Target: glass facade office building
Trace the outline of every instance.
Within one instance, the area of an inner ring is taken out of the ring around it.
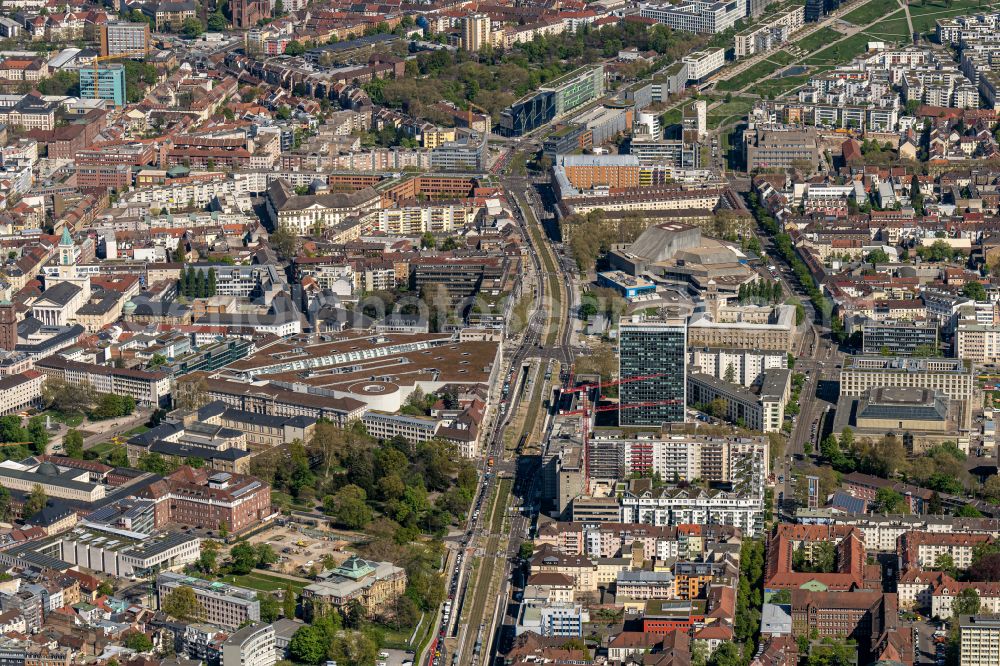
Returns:
[[[681,320],[652,320],[634,319],[630,322],[623,321],[620,325],[619,336],[619,377],[624,380],[631,377],[660,375],[650,379],[620,384],[620,401],[625,405],[675,400],[677,404],[668,404],[626,408],[619,410],[619,425],[624,426],[658,426],[665,422],[683,422],[685,418],[686,388],[686,324]]]
[[[125,106],[126,100],[126,85],[124,64],[103,64],[96,70],[92,67],[84,67],[79,70],[80,78],[80,96],[85,99],[102,99],[110,101],[117,107]]]

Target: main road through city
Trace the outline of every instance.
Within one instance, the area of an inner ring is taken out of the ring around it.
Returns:
[[[492,663],[492,657],[505,648],[515,607],[511,600],[510,588],[519,564],[518,554],[523,541],[528,537],[537,511],[536,486],[540,464],[540,456],[519,455],[539,420],[548,424],[548,411],[541,406],[548,403],[549,382],[544,378],[557,360],[565,370],[572,361],[570,312],[574,298],[573,280],[548,244],[540,220],[545,211],[530,179],[506,175],[502,181],[526,242],[527,254],[521,296],[534,298],[532,314],[523,332],[505,337],[504,365],[501,375],[509,390],[495,410],[480,463],[481,481],[464,533],[451,543],[446,570],[447,601],[437,619],[437,631],[420,663],[432,666],[466,666]],[[505,436],[510,428],[517,429],[513,436]],[[507,441],[517,444],[508,449]]]

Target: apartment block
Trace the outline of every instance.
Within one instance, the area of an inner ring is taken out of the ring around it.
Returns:
[[[793,7],[761,22],[754,28],[742,31],[735,36],[735,55],[737,59],[768,51],[786,42],[791,35],[805,25],[805,9],[804,5]]]
[[[150,52],[150,33],[149,24],[145,22],[137,23],[118,21],[113,21],[101,26],[100,40],[101,56],[125,54],[132,55]]]
[[[1000,618],[995,616],[977,615],[972,616],[964,615],[959,618],[960,642],[960,666],[993,666],[1000,663]]]
[[[241,627],[246,621],[256,622],[260,620],[259,604],[256,591],[223,583],[206,580],[168,572],[157,575],[156,584],[158,597],[161,605],[165,596],[181,587],[191,588],[204,611],[203,622],[226,629],[235,630]]]

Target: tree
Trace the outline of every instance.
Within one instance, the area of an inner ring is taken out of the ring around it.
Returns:
[[[11,507],[10,508],[11,497],[9,491],[1,486],[0,487],[0,520],[5,522],[10,519]]]
[[[23,507],[22,514],[23,518],[27,519],[33,516],[44,508],[47,503],[47,496],[41,485],[35,483]]]
[[[281,105],[275,112],[275,116],[280,120],[289,120],[292,116],[292,112],[291,108],[287,105]]]
[[[962,295],[976,301],[986,301],[988,297],[985,289],[980,282],[973,280],[964,284],[962,290]]]
[[[204,549],[200,552],[198,563],[197,562],[198,569],[205,573],[211,574],[216,572],[218,565],[218,554],[217,550]]]
[[[237,544],[231,549],[229,554],[230,560],[230,568],[231,572],[237,575],[245,575],[250,573],[256,567],[258,560],[258,554],[255,548],[251,544],[244,542]]]
[[[873,512],[890,514],[896,512],[904,503],[904,499],[901,494],[889,488],[881,488],[876,492],[876,496],[871,508]]]
[[[50,438],[50,436],[45,426],[45,420],[41,415],[30,418],[27,430],[28,438],[31,442],[31,447],[34,453],[40,455],[46,453],[47,448]]]
[[[50,378],[46,379],[43,389],[43,403],[45,407],[67,415],[80,414],[89,409],[95,400],[94,391],[89,384],[72,385],[61,380]]]
[[[942,500],[936,490],[932,492],[932,493],[928,501],[927,512],[930,515],[941,515],[944,513]]]
[[[974,556],[973,561],[969,569],[969,576],[972,580],[994,582],[1000,581],[1000,552],[990,552],[978,557]]]
[[[364,489],[354,484],[350,484],[341,489],[334,497],[332,514],[338,523],[349,529],[363,529],[373,518],[372,510],[366,503],[367,494]]]
[[[63,439],[63,450],[64,448],[68,457],[83,460],[83,435],[76,428],[71,428]]]
[[[994,503],[1000,503],[1000,475],[994,474],[988,478],[983,485],[983,492],[987,499]]]
[[[952,605],[952,613],[955,618],[965,615],[975,615],[979,612],[981,605],[981,601],[978,592],[975,588],[964,588],[954,599]]]
[[[159,453],[153,452],[148,452],[140,455],[137,466],[140,470],[161,476],[165,476],[171,472],[171,467],[163,457]]]
[[[532,542],[527,541],[521,543],[519,550],[519,555],[521,559],[526,560],[530,559],[532,557],[534,549]]]
[[[139,653],[152,651],[153,647],[153,641],[144,633],[136,631],[128,634],[124,641],[124,646]]]
[[[724,380],[729,383],[734,383],[736,378],[735,366],[731,363],[729,363],[725,371]]]
[[[887,253],[880,248],[879,248],[869,253],[866,257],[866,261],[873,264],[882,263],[888,263],[890,259]]]
[[[190,17],[183,22],[181,29],[181,33],[188,38],[196,38],[204,32],[204,26],[198,18]]]
[[[269,241],[272,247],[281,259],[285,260],[289,260],[295,257],[297,253],[299,245],[299,237],[284,227],[280,227],[269,235]]]
[[[943,553],[938,555],[934,564],[934,569],[948,573],[950,576],[955,577],[959,574],[953,558],[949,553]]]
[[[984,516],[981,512],[973,506],[969,504],[964,504],[954,512],[954,516],[959,517],[977,518]]]
[[[207,22],[207,26],[210,31],[219,32],[226,30],[227,24],[226,18],[219,10],[210,15]]]
[[[711,415],[717,418],[725,418],[728,412],[728,402],[723,398],[716,398],[709,403],[708,410]]]
[[[274,595],[266,593],[260,593],[257,598],[259,602],[261,621],[268,623],[272,623],[280,618],[281,608],[281,604]]]
[[[294,661],[306,664],[318,664],[326,659],[327,649],[327,639],[321,628],[313,625],[305,625],[296,631],[289,644],[290,655]]]
[[[742,666],[743,662],[742,653],[738,645],[733,642],[723,642],[713,653],[709,662],[713,666]]]
[[[291,619],[295,619],[297,602],[296,594],[290,583],[288,583],[283,591],[282,600],[282,611],[285,617]]]
[[[297,40],[292,40],[286,45],[285,52],[286,55],[295,56],[300,56],[304,54],[306,50],[302,43]]]
[[[186,244],[184,240],[180,239],[177,244],[176,248],[174,252],[173,261],[177,263],[184,264],[187,262]]]
[[[923,193],[922,194],[918,177],[914,175],[911,180],[910,187],[910,194],[911,204],[914,209],[916,215],[921,216],[925,214]]]
[[[189,586],[182,585],[167,593],[161,600],[161,609],[168,615],[181,620],[196,620],[202,617],[204,609],[198,600],[193,589]]]
[[[261,543],[256,546],[257,564],[258,567],[264,567],[269,566],[278,562],[278,556],[270,545],[266,543]]]

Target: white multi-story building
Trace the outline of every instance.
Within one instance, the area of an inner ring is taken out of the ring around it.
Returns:
[[[482,208],[471,201],[466,202],[404,206],[378,210],[377,231],[393,235],[420,235],[426,232],[437,233],[448,233],[462,228],[472,223]]]
[[[975,390],[976,376],[971,366],[967,366],[961,359],[950,359],[856,356],[850,358],[844,363],[840,379],[840,395],[860,395],[869,388],[887,387],[924,388],[943,391],[951,400],[963,400],[971,398]]]
[[[737,59],[772,49],[788,40],[789,36],[804,26],[805,20],[805,6],[800,5],[779,13],[763,21],[753,28],[744,31],[735,35],[735,55]]]
[[[200,554],[200,538],[182,533],[165,533],[152,536],[99,524],[84,523],[58,537],[59,557],[66,562],[117,577],[145,576],[154,571],[162,571],[181,567],[197,560]]]
[[[203,609],[203,621],[221,628],[235,630],[248,621],[256,622],[260,620],[259,602],[256,591],[222,583],[209,581],[173,573],[163,573],[157,576],[157,592],[161,604],[164,597],[179,587],[190,587],[194,592],[196,598]]]
[[[725,65],[725,49],[721,48],[708,49],[691,53],[683,57],[682,62],[686,65],[687,71],[688,79],[698,81],[711,75],[720,69]]]
[[[274,666],[278,659],[275,633],[273,625],[267,624],[257,624],[244,627],[230,636],[222,645],[222,666]]]
[[[984,325],[960,322],[957,327],[954,334],[954,350],[957,358],[978,363],[996,363],[1000,358],[1000,327],[991,325]]]
[[[640,16],[665,24],[676,30],[706,34],[714,34],[729,29],[738,21],[747,15],[747,2],[739,0],[725,2],[706,0],[687,0],[676,6],[668,3],[640,3]]]
[[[689,352],[688,367],[692,370],[712,375],[719,379],[727,380],[732,367],[732,382],[744,386],[751,386],[765,370],[778,368],[785,370],[788,366],[788,354],[778,350],[760,350],[717,348],[692,348]]]
[[[745,537],[754,537],[763,531],[763,495],[755,497],[748,493],[729,492],[692,487],[685,489],[669,489],[649,490],[636,494],[626,491],[620,499],[622,522],[645,523],[658,526],[688,524],[713,525],[732,525],[741,529]]]
[[[1000,618],[983,615],[963,616],[959,617],[960,639],[960,662],[962,666],[994,666],[1000,663]]]

